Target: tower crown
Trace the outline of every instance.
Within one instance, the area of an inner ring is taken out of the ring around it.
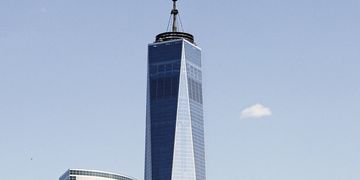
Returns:
[[[173,2],[173,8],[171,11],[170,21],[172,18],[172,31],[166,32],[159,34],[156,37],[156,41],[154,42],[160,42],[172,40],[177,39],[185,39],[192,43],[194,43],[194,36],[188,33],[178,31],[178,21],[179,19],[181,25],[181,22],[178,9],[177,8],[177,3],[176,5],[177,0],[172,0]],[[169,23],[170,25],[170,22]]]

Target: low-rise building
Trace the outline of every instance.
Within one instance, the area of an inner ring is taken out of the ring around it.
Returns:
[[[61,180],[136,180],[136,179],[125,175],[107,172],[90,170],[78,169],[69,169],[58,179]]]

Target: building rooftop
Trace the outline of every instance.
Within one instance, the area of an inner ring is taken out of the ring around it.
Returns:
[[[109,172],[94,170],[76,169],[69,169],[58,179],[61,180],[72,180],[71,176],[84,176],[95,177],[99,177],[111,179],[118,180],[137,180],[134,178],[126,175]]]

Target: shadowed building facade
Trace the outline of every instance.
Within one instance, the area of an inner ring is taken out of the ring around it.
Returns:
[[[177,31],[177,18],[178,12],[176,8],[176,0],[174,0],[174,7],[171,12],[173,19],[173,24],[172,31],[160,34],[156,37],[156,41],[148,45],[148,62],[146,132],[145,180],[206,180],[205,169],[204,124],[203,110],[201,49],[194,43],[194,39],[192,35],[187,33]]]

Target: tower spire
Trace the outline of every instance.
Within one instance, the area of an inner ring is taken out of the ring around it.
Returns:
[[[178,0],[173,0],[173,8],[171,12],[171,14],[173,17],[172,32],[177,32],[177,16],[179,12],[176,7],[176,1]]]
[[[190,34],[185,32],[179,31],[177,24],[178,19],[180,22],[181,27],[182,27],[179,12],[177,9],[177,4],[176,4],[178,0],[172,0],[173,2],[173,8],[171,11],[171,13],[169,21],[167,28],[167,32],[162,33],[157,35],[156,38],[155,42],[160,42],[172,40],[177,39],[185,39],[190,42],[194,44],[194,36]],[[171,18],[172,20],[172,28],[173,29],[169,30],[169,27],[171,23]]]

